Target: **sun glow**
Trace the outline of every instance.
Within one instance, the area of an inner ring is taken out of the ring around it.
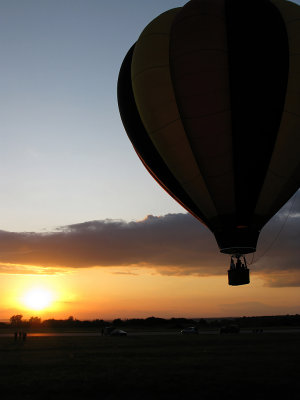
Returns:
[[[50,290],[40,287],[36,287],[27,291],[21,299],[23,304],[28,308],[32,310],[42,310],[48,308],[52,303],[54,299],[54,294]]]

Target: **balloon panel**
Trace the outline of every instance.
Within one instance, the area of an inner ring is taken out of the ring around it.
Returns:
[[[224,2],[207,3],[199,2],[192,2],[187,4],[176,17],[172,26],[170,45],[170,69],[177,102],[186,137],[189,142],[200,171],[204,178],[206,186],[212,198],[219,215],[225,215],[234,214],[236,208],[233,175],[233,165],[232,132],[230,108],[230,92],[228,62],[228,50],[226,36],[225,11]]]
[[[228,32],[231,103],[232,125],[232,136],[234,151],[234,175],[237,207],[236,212],[240,225],[254,224],[258,229],[262,228],[253,216],[274,147],[284,105],[287,84],[289,59],[287,35],[284,22],[277,8],[268,1],[255,0],[251,1],[242,1],[226,0],[226,16]]]
[[[287,87],[283,114],[274,149],[268,168],[266,176],[255,211],[258,220],[263,225],[278,211],[295,192],[300,185],[300,96],[300,7],[294,3],[278,0],[271,0],[279,10],[283,18],[287,32],[289,51],[289,70]]]
[[[133,54],[132,65],[132,83],[135,101],[142,121],[153,144],[171,172],[190,198],[201,210],[206,220],[218,215],[200,171],[181,121],[181,117],[178,109],[169,66],[169,48],[170,32],[173,21],[178,11],[170,10],[169,14],[165,13],[149,24],[138,40]],[[163,26],[157,23],[157,19],[164,21],[164,29],[161,34],[156,28]],[[162,46],[160,42],[164,43],[165,52],[161,52]],[[148,53],[152,56],[145,57],[144,53]]]
[[[205,223],[206,221],[201,211],[191,200],[186,194],[179,183],[174,177],[163,160],[160,156],[149,137],[147,132],[144,127],[137,109],[132,89],[131,72],[132,57],[135,45],[128,52],[122,64],[119,75],[118,84],[118,102],[121,118],[129,138],[142,162],[150,173],[157,181],[169,194],[192,214],[202,222]]]

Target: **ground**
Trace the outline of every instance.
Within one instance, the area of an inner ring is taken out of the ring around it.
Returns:
[[[298,398],[300,387],[299,375],[300,369],[300,333],[289,333],[237,334],[229,335],[207,334],[186,336],[180,335],[133,335],[122,337],[83,336],[75,337],[28,337],[25,342],[15,343],[13,337],[0,337],[0,385],[2,398],[7,399],[108,399],[185,399],[189,397],[203,399],[265,399],[281,396],[292,400]]]

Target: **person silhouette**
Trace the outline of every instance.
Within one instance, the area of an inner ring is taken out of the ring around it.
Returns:
[[[231,270],[235,269],[235,265],[234,262],[233,257],[231,257],[230,268]]]

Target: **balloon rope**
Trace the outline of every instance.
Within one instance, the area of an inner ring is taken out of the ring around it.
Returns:
[[[258,257],[258,258],[254,260],[254,253],[253,253],[251,262],[247,265],[253,265],[259,260],[267,254],[279,237],[285,226],[287,222],[292,210],[295,203],[296,198],[299,191],[298,190],[295,194],[291,203],[291,205],[285,219],[282,224],[277,234],[271,243],[266,249],[263,253],[263,254]]]
[[[252,253],[252,258],[250,262],[251,263],[248,263],[249,266],[254,264],[257,260],[254,261],[254,254],[256,253]]]

